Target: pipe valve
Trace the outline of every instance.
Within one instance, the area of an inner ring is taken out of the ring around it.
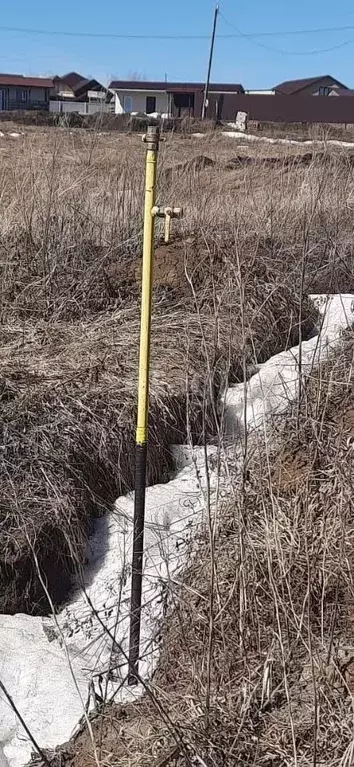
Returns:
[[[164,242],[168,244],[170,240],[171,224],[171,219],[176,218],[183,218],[183,207],[159,206],[155,206],[152,210],[153,215],[160,218],[164,218],[165,223],[164,232]]]

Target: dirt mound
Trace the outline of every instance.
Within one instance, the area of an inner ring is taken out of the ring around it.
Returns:
[[[215,160],[203,155],[199,155],[194,158],[179,166],[179,170],[190,172],[197,172],[211,167],[215,167],[216,163]]]
[[[191,287],[189,279],[193,282],[194,288],[199,289],[203,281],[207,280],[211,275],[211,270],[205,268],[205,253],[201,249],[201,244],[195,237],[190,237],[183,240],[173,240],[168,244],[162,244],[155,249],[154,256],[154,269],[153,276],[155,288],[163,287],[175,289],[175,294],[181,297],[185,295],[191,296]],[[139,287],[141,283],[141,259],[136,259],[133,264],[135,282]],[[202,268],[204,262],[204,273]]]
[[[203,155],[199,155],[165,170],[165,178],[169,178],[175,174],[190,173],[192,174],[200,172],[208,168],[215,167],[217,163],[213,159]]]
[[[331,165],[334,161],[337,163],[351,166],[354,162],[354,153],[339,153],[334,155],[327,151],[312,151],[299,154],[289,154],[276,156],[262,155],[258,154],[254,155],[239,154],[228,160],[225,166],[225,170],[234,170],[242,167],[257,166],[261,166],[265,168],[277,168],[286,169],[290,171],[299,167],[307,168],[313,163],[327,165]]]
[[[298,167],[307,167],[315,160],[322,161],[325,156],[324,153],[315,153],[309,152],[299,155],[273,156],[264,156],[258,155],[254,156],[250,155],[238,155],[230,159],[225,166],[227,170],[232,170],[243,167],[262,165],[264,167],[271,167],[292,169]]]
[[[122,246],[112,249],[96,246],[91,242],[82,243],[76,264],[72,257],[68,263],[65,257],[54,266],[51,276],[42,276],[42,261],[36,257],[31,244],[24,240],[17,242],[18,256],[14,256],[12,263],[13,275],[4,279],[1,296],[2,312],[5,321],[10,311],[24,319],[35,318],[62,320],[75,320],[84,319],[99,312],[123,308],[138,302],[141,286],[141,256],[137,257],[135,252],[143,247],[135,247],[132,254]],[[154,256],[154,284],[157,288],[162,286],[174,288],[176,296],[180,288],[180,296],[191,292],[187,280],[185,270],[188,266],[193,278],[197,279],[197,252],[205,262],[205,245],[194,237],[183,240],[176,239],[167,246],[156,246]],[[9,242],[6,247],[8,259]],[[22,251],[23,247],[26,252],[26,259]]]

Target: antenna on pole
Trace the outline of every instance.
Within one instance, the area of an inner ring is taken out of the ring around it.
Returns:
[[[211,41],[209,58],[207,75],[204,92],[202,111],[202,119],[205,119],[208,103],[208,99],[210,79],[214,48],[217,20],[219,12],[219,5],[216,5],[214,13],[213,27]]]

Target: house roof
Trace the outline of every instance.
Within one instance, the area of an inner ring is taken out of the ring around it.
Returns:
[[[60,80],[66,83],[66,85],[74,91],[79,83],[87,79],[84,76],[76,72],[70,72],[58,78],[60,79]]]
[[[35,87],[52,88],[54,84],[52,78],[28,77],[17,74],[0,74],[0,86]]]
[[[323,75],[320,76],[295,80],[291,80],[285,81],[275,86],[273,90],[282,94],[287,95],[292,95],[303,89],[308,86],[316,84],[324,79],[331,78],[334,82],[339,84],[343,89],[347,88],[344,84],[334,78],[330,75]]]
[[[83,94],[89,90],[96,90],[103,89],[103,86],[94,78],[87,78],[80,74],[76,72],[71,72],[63,76],[59,76],[56,78],[67,85],[73,92],[76,98]]]
[[[350,89],[345,87],[343,88],[336,89],[336,94],[337,92],[338,96],[348,96],[353,97],[354,95],[354,89]]]
[[[113,80],[108,87],[114,90],[147,91],[182,92],[188,91],[193,92],[198,90],[203,91],[205,87],[205,83],[177,82],[151,81],[135,81]],[[209,92],[232,92],[230,93],[244,92],[242,84],[228,83],[212,83],[209,87]]]
[[[75,96],[79,96],[89,90],[105,90],[101,84],[95,78],[89,79],[85,78],[80,82],[77,85],[74,90]]]

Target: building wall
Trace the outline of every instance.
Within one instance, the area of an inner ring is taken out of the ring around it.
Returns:
[[[47,88],[37,87],[24,87],[6,86],[2,87],[0,81],[1,101],[2,110],[15,110],[22,109],[26,110],[33,109],[48,109],[49,105],[49,91]],[[26,93],[27,95],[25,99],[22,98],[22,92]]]
[[[115,114],[124,114],[124,96],[130,96],[132,100],[132,112],[146,113],[146,100],[147,96],[154,96],[156,99],[156,112],[161,113],[168,113],[178,117],[179,110],[174,107],[174,101],[173,90],[170,94],[163,91],[145,91],[141,92],[135,91],[115,91]],[[220,119],[224,119],[223,110],[234,112],[233,106],[236,94],[234,93],[217,93],[213,90],[209,94],[209,102],[206,116],[214,120],[217,114]],[[194,96],[194,116],[196,118],[200,118],[202,113],[203,98],[204,94],[202,90],[199,89],[193,92],[189,91],[185,92]],[[176,94],[181,95],[182,91],[178,90]],[[184,110],[187,114],[188,109]]]
[[[146,100],[147,96],[154,96],[156,99],[156,112],[163,113],[168,113],[169,98],[167,93],[163,91],[146,91],[142,92],[132,91],[115,91],[115,114],[125,114],[124,103],[124,96],[130,96],[132,100],[132,112],[139,112],[146,113]]]
[[[72,89],[68,85],[68,84],[59,78],[54,78],[54,87],[51,95],[58,95],[63,98],[74,98],[74,93]]]

